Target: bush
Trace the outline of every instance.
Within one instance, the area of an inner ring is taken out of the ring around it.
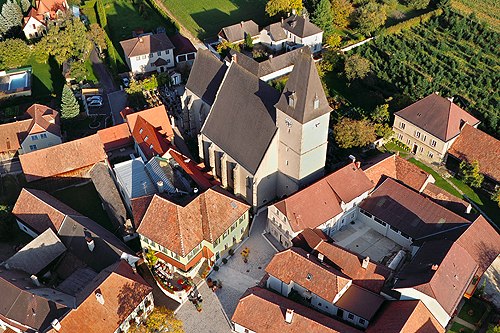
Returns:
[[[213,268],[216,272],[217,271],[219,270],[219,266],[215,265],[214,264]]]
[[[223,258],[222,261],[223,264],[227,264],[228,261],[227,258]]]
[[[233,256],[232,255],[234,254],[234,250],[232,249],[229,250],[229,255]],[[499,193],[500,193],[500,192],[499,191]]]

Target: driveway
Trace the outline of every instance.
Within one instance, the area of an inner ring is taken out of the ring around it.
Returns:
[[[228,317],[231,318],[235,310],[240,298],[247,289],[255,286],[261,281],[265,274],[265,268],[273,257],[276,251],[262,235],[264,231],[267,218],[267,207],[255,216],[250,236],[235,252],[235,254],[228,260],[227,264],[221,266],[219,271],[213,271],[209,276],[214,280],[222,281],[222,289],[216,291],[216,293]],[[248,263],[244,263],[240,254],[243,248],[248,248],[250,251],[248,258]]]
[[[113,123],[114,125],[119,124],[124,122],[123,118],[121,117],[120,112],[121,111],[127,106],[127,95],[125,91],[119,91],[121,90],[110,93],[107,95],[110,108],[111,114],[113,118]]]
[[[107,67],[98,56],[97,52],[96,52],[95,48],[91,51],[90,58],[92,65],[93,69],[105,94],[106,93],[112,92],[117,90],[112,76]]]

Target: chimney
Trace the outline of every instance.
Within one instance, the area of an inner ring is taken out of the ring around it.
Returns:
[[[322,262],[323,262],[324,258],[324,255],[323,254],[318,252],[318,255],[317,256],[319,261]]]
[[[240,25],[243,29],[244,21],[241,21],[240,24]]]
[[[469,203],[467,207],[466,208],[466,214],[470,214],[472,207],[470,203]]]
[[[99,289],[95,291],[95,296],[98,302],[102,305],[104,305],[104,298],[102,294],[100,293],[100,289]]]
[[[36,275],[31,275],[31,280],[35,286],[40,287],[41,285]]]
[[[139,42],[142,43],[143,43],[143,38],[141,37],[139,37]]]
[[[367,269],[368,265],[370,261],[370,259],[368,256],[364,258],[362,264],[362,268]]]
[[[58,319],[54,319],[51,323],[52,328],[58,332],[60,331],[61,327],[61,325]]]
[[[293,318],[294,312],[294,310],[290,309],[287,309],[285,318],[285,322],[289,324],[291,324]]]
[[[454,97],[448,97],[447,99],[452,103],[453,103]]]
[[[356,163],[355,161],[356,168],[359,169],[361,165],[361,163],[362,162],[358,161]]]
[[[85,240],[87,244],[89,251],[93,252],[93,251],[95,247],[95,245],[94,241],[90,235],[87,235],[85,238]]]
[[[233,54],[232,55],[232,61],[235,63],[237,63],[237,54],[235,53]]]
[[[439,265],[438,264],[434,264],[431,266],[431,270],[433,271],[437,271],[439,267]]]
[[[164,182],[162,180],[158,180],[157,183],[157,188],[159,193],[163,193],[164,191]]]

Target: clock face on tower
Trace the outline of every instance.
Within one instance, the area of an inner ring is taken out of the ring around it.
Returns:
[[[286,126],[289,128],[293,127],[292,126],[292,122],[291,119],[287,118],[286,117],[285,122]]]

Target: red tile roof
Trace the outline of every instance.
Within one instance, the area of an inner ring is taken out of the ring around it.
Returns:
[[[138,228],[154,196],[155,195],[146,195],[148,196],[144,196],[135,198],[131,198],[131,208],[134,225],[136,229]]]
[[[213,242],[219,237],[240,217],[249,210],[250,206],[235,199],[224,191],[213,188],[199,195],[184,207],[178,205],[157,195],[154,196],[141,222],[137,232],[181,256],[185,256],[205,239],[209,242]]]
[[[448,151],[449,154],[461,160],[465,160],[469,162],[478,161],[479,163],[481,173],[482,173],[498,183],[500,183],[500,141],[478,129],[467,124],[462,130],[462,132],[456,141],[452,145]]]
[[[139,274],[133,272],[129,264],[126,261],[122,260],[104,270],[92,281],[88,287],[81,292],[86,296],[84,301],[60,320],[61,328],[58,332],[63,333],[85,332],[92,333],[115,332],[118,328],[144,299],[152,292],[152,289]],[[100,293],[104,300],[104,304],[101,304],[96,297],[95,293]]]
[[[422,195],[412,190],[388,177],[373,193],[358,206],[364,210],[370,213],[414,239],[414,240],[461,225],[470,223],[468,220],[448,210]]]
[[[446,142],[460,134],[462,126],[466,122],[471,125],[477,125],[480,121],[447,99],[436,94],[430,95],[395,113],[395,114],[408,121],[427,132]]]
[[[418,300],[406,300],[404,301],[390,301],[385,303],[374,321],[369,326],[366,331],[368,333],[387,333],[391,332],[408,333],[444,333],[445,329],[438,322],[422,301]]]
[[[326,266],[322,264],[313,256],[306,253],[303,249],[297,248],[291,248],[282,252],[275,254],[271,261],[265,269],[266,273],[288,284],[292,281],[322,298],[332,303],[336,296],[350,281],[349,277],[343,273],[331,267]]]
[[[262,333],[350,333],[361,333],[361,331],[336,320],[267,290],[255,287],[248,289],[239,302],[231,320],[236,323],[255,332]],[[285,322],[285,313],[289,309],[294,311],[291,323],[289,324]]]
[[[347,203],[372,189],[373,185],[369,179],[362,170],[356,167],[354,163],[351,163],[285,199],[283,199],[274,205],[289,219],[292,230],[299,232],[307,228],[316,228],[330,219],[342,213],[341,202]]]
[[[380,265],[372,261],[369,262],[366,269],[362,267],[363,260],[364,258],[333,243],[332,244],[321,241],[314,250],[324,255],[324,260],[328,265],[333,267],[352,279],[353,283],[359,286],[379,294],[385,282],[391,275],[391,270],[383,265]]]
[[[205,172],[201,171],[203,169],[193,161],[172,148],[170,148],[167,153],[173,158],[190,177],[194,180],[201,190],[205,190],[215,185],[218,185],[219,183],[213,176]]]
[[[23,188],[12,211],[13,215],[19,220],[30,227],[38,233],[41,233],[50,228],[57,233],[66,215],[72,215],[79,216],[82,215],[45,192],[37,190]]]
[[[96,133],[98,134],[106,152],[109,152],[113,150],[119,149],[132,144],[134,142],[127,124],[123,123],[118,125],[107,128],[100,130]]]
[[[80,169],[97,163],[106,160],[107,156],[103,148],[99,135],[95,134],[90,136],[32,152],[18,156],[27,181],[29,182],[44,178],[55,176]]]
[[[174,133],[168,117],[167,111],[164,105],[156,107],[133,113],[126,115],[126,119],[129,125],[129,127],[132,131],[135,126],[136,121],[139,116],[141,117],[155,128],[158,129],[159,133],[164,136],[169,140],[170,140],[174,137]]]
[[[466,201],[459,198],[440,188],[432,183],[428,183],[424,189],[422,193],[424,195],[440,205],[453,212],[469,220],[477,219],[477,214],[472,213],[466,213],[468,207],[472,205]]]

